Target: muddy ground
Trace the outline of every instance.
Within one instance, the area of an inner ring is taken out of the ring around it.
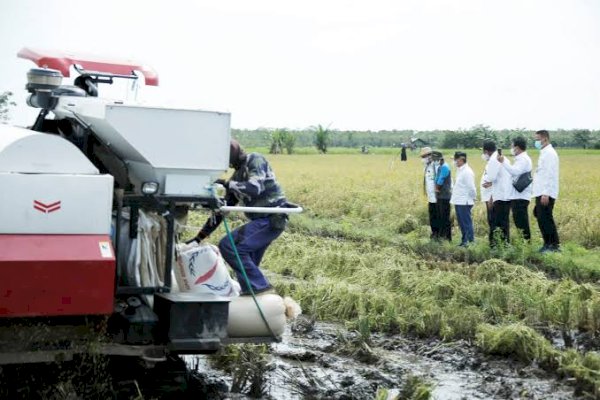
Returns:
[[[507,359],[483,355],[472,345],[464,341],[446,343],[436,340],[411,339],[396,335],[371,334],[366,342],[357,332],[349,332],[341,325],[311,321],[301,316],[299,322],[289,325],[282,341],[271,345],[264,364],[250,360],[248,371],[260,370],[263,364],[265,369],[261,399],[374,399],[379,389],[387,389],[392,394],[405,394],[409,382],[425,382],[430,384],[433,399],[573,399],[573,386],[536,367]],[[9,378],[4,369],[0,370],[0,398],[76,399],[98,398],[139,399],[248,399],[246,394],[232,393],[233,376],[215,367],[214,358],[207,356],[187,356],[185,361],[195,372],[190,377],[182,360],[165,363],[161,370],[146,372],[142,367],[134,368],[115,362],[108,364],[87,362],[66,367],[61,364],[54,367],[42,365],[21,371],[17,369]],[[120,372],[108,374],[114,366]]]
[[[263,398],[282,399],[373,399],[379,388],[385,388],[396,394],[401,392],[410,376],[420,377],[431,384],[433,399],[573,399],[573,387],[536,367],[511,360],[483,355],[472,345],[464,341],[449,343],[433,340],[406,339],[400,336],[372,335],[368,346],[358,339],[358,333],[346,331],[340,324],[318,323],[297,324],[287,330],[281,343],[271,344],[271,353]],[[243,399],[248,397],[228,392],[232,383],[232,378],[213,368],[206,356],[193,359],[196,365],[207,396],[214,399]],[[353,347],[352,342],[361,344]]]

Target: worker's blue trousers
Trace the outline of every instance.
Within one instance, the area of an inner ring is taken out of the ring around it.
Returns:
[[[269,218],[267,217],[253,220],[232,232],[235,244],[249,280],[254,291],[260,291],[269,288],[270,284],[260,270],[259,265],[267,248],[273,240],[280,236],[283,230],[279,229],[272,229]],[[226,236],[219,242],[219,248],[223,257],[234,270],[243,293],[250,291],[241,271],[229,238]]]

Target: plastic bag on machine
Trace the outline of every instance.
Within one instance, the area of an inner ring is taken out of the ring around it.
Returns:
[[[240,292],[239,284],[230,277],[228,269],[216,246],[209,244],[201,244],[194,243],[190,244],[177,245],[178,250],[177,265],[175,269],[181,291],[188,291],[198,293],[204,293],[230,297],[238,296]]]

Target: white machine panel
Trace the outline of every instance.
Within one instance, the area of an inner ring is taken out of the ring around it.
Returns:
[[[183,175],[167,174],[165,178],[165,194],[174,195],[202,194],[207,190],[204,188],[211,184],[207,176]]]
[[[100,139],[107,146],[123,161],[128,165],[129,178],[139,192],[142,182],[154,181],[159,183],[159,194],[206,195],[205,182],[212,182],[219,177],[228,169],[230,137],[230,114],[196,109],[176,109],[160,107],[151,107],[90,97],[61,97],[57,107],[53,111],[57,118],[76,117],[89,126]]]
[[[98,170],[90,162],[72,143],[56,135],[40,133],[22,128],[0,124],[0,172],[41,173],[98,174]],[[4,186],[2,190],[8,190]]]
[[[133,148],[147,160],[153,167],[161,169],[222,170],[228,168],[228,163],[230,132],[230,114],[195,110],[166,109],[146,107],[118,105],[108,105],[106,112],[106,121],[131,144]]]
[[[28,174],[10,173],[0,173],[0,187],[4,188],[0,193],[0,234],[110,234],[113,187],[113,178],[109,175]]]

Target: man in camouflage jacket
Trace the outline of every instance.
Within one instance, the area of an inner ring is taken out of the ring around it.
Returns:
[[[267,160],[261,154],[255,153],[246,154],[236,140],[231,140],[230,149],[230,166],[236,170],[228,181],[216,180],[227,189],[226,201],[227,205],[235,205],[240,202],[245,206],[256,207],[271,207],[288,206],[283,190],[277,182],[274,174]],[[241,227],[232,231],[233,238],[238,252],[254,292],[258,293],[270,290],[271,286],[260,270],[259,265],[266,250],[270,243],[282,234],[287,224],[287,216],[283,214],[262,214],[246,213],[250,221]],[[242,289],[242,294],[249,294],[249,289],[238,264],[235,254],[228,237],[224,237],[219,244],[219,248],[223,257],[234,270]],[[222,221],[222,217],[218,215],[208,219],[197,235],[193,240],[199,242],[208,237],[219,225]]]

